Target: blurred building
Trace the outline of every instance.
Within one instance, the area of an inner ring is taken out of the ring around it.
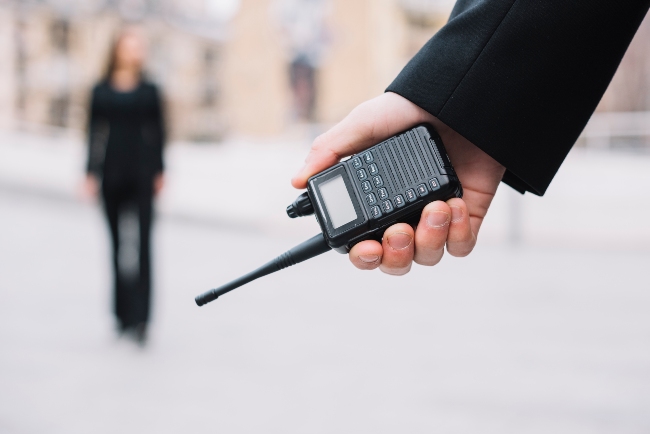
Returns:
[[[227,134],[266,136],[284,133],[302,125],[336,122],[361,102],[382,92],[408,60],[446,21],[454,2],[448,0],[27,0],[0,1],[0,126],[29,128],[46,125],[80,130],[84,127],[89,89],[102,74],[109,46],[116,31],[126,23],[137,23],[145,29],[150,39],[149,75],[164,88],[172,137],[184,140],[217,140]],[[637,37],[599,110],[644,111],[650,110],[650,26],[647,19],[640,32],[646,39]]]
[[[137,2],[123,2],[126,6],[98,1],[22,1],[0,7],[1,39],[0,48],[2,88],[0,107],[3,125],[13,124],[27,128],[47,125],[66,128],[84,129],[89,92],[95,82],[103,75],[109,48],[118,29],[126,23],[134,22],[142,24],[148,34],[150,42],[148,74],[164,86],[172,132],[175,136],[191,139],[214,138],[222,134],[224,128],[220,100],[220,58],[224,40],[218,21],[214,31],[204,33],[201,22],[187,15],[174,14],[172,8],[161,9],[147,8]],[[192,11],[192,1],[186,1],[188,10]],[[70,10],[64,6],[79,6]]]
[[[145,28],[150,40],[149,75],[163,86],[173,138],[191,140],[215,140],[228,133],[266,136],[282,133],[295,124],[336,122],[360,102],[380,93],[410,57],[445,21],[453,4],[446,0],[210,0],[171,0],[156,2],[130,0],[20,0],[0,3],[0,118],[3,126],[35,127],[45,125],[76,129],[83,129],[89,89],[102,74],[111,40],[121,25],[135,22]]]

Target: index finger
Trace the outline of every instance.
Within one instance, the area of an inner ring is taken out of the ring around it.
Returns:
[[[357,153],[415,125],[427,121],[431,121],[432,116],[425,111],[399,95],[388,92],[358,106],[342,121],[320,136],[316,138],[302,168],[292,179],[292,185],[296,188],[305,188],[309,177],[326,169],[339,162],[343,158]]]

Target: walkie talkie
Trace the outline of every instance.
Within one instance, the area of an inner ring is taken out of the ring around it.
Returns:
[[[347,253],[358,242],[371,239],[380,241],[386,228],[400,222],[417,223],[424,207],[432,201],[461,197],[463,193],[462,187],[448,157],[441,139],[433,127],[428,124],[422,124],[388,139],[309,178],[307,191],[301,194],[287,209],[287,214],[292,218],[314,214],[321,228],[322,232],[281,255],[258,269],[227,284],[196,297],[195,302],[201,306],[238,287],[258,278],[319,255],[333,249],[341,253]]]

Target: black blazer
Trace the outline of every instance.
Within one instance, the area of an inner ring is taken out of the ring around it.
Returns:
[[[627,48],[650,6],[649,0],[458,0],[447,23],[416,55],[387,89],[403,96],[437,117],[507,168],[503,181],[520,192],[529,191],[542,196],[561,164],[591,116],[613,76]]]
[[[87,166],[87,171],[99,177],[118,179],[136,179],[150,178],[163,171],[163,148],[165,137],[161,103],[157,86],[144,81],[132,92],[117,92],[104,80],[93,88],[89,122],[89,148]]]

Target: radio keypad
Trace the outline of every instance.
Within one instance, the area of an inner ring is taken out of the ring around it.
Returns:
[[[405,206],[407,203],[411,203],[417,201],[419,197],[427,196],[429,193],[440,189],[440,185],[437,178],[428,179],[428,182],[422,183],[413,188],[408,188],[401,192],[399,190],[395,191],[396,194],[391,201],[389,198],[389,193],[382,176],[387,176],[387,174],[381,172],[378,162],[374,162],[374,157],[372,152],[368,151],[350,159],[351,166],[355,169],[370,212],[371,219],[378,219],[385,215]],[[376,188],[376,192],[372,191]]]
[[[415,191],[412,189],[408,189],[405,193],[406,199],[408,202],[412,202],[416,200],[417,198]]]

